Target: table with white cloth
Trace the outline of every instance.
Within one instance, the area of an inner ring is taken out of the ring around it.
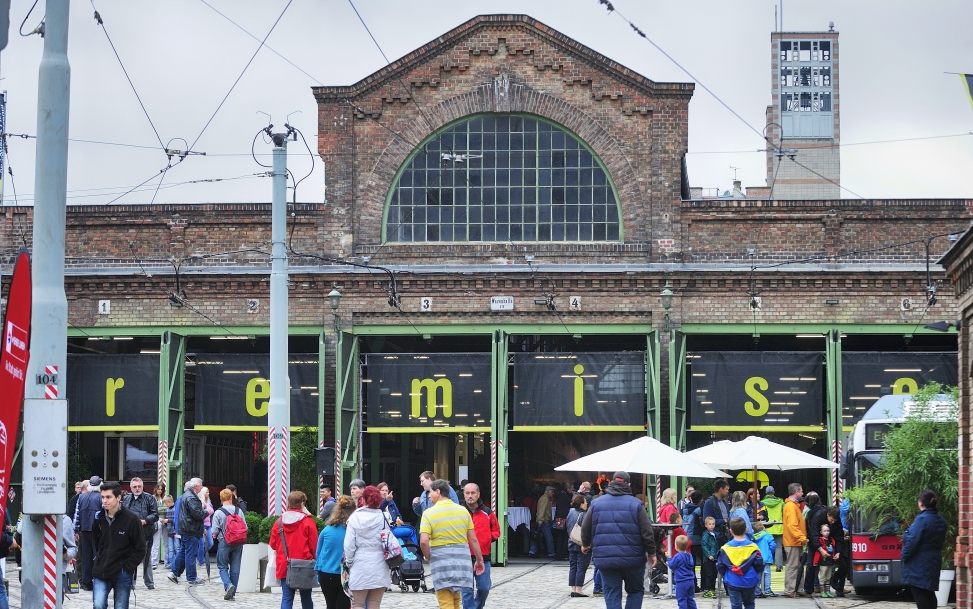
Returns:
[[[507,511],[507,522],[510,527],[516,531],[521,524],[525,525],[529,531],[532,518],[530,509],[527,507],[509,507]]]

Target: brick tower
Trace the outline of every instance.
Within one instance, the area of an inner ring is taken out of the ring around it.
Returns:
[[[780,154],[768,145],[767,160],[767,182],[774,199],[840,199],[840,134],[838,50],[838,34],[831,23],[827,32],[776,32],[771,35],[772,59],[772,105],[767,108],[767,134],[772,143],[794,154]]]

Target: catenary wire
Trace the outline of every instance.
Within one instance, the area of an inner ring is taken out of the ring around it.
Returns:
[[[94,0],[90,0],[96,22],[101,26],[117,60],[151,127],[157,139],[162,150],[166,150],[166,147],[139,94],[127,70],[124,65],[116,48],[108,32],[103,20],[95,6]]]
[[[23,33],[23,28],[32,13],[38,2],[38,0],[34,0],[34,2],[31,7],[21,24],[19,32],[22,37],[27,37],[36,33],[39,33],[40,28],[44,20],[43,17],[41,23],[35,28],[30,33],[26,34]]]
[[[269,51],[273,53],[312,80],[323,86],[322,82],[294,63],[277,51],[272,48],[268,45],[264,44],[264,47]],[[205,0],[199,0],[205,5],[249,36],[255,40],[260,41],[258,37],[253,34],[234,21],[229,17],[217,9]]]
[[[264,46],[267,40],[281,20],[291,4],[294,0],[289,0],[284,8],[245,66],[215,110],[191,145],[187,150],[192,151],[222,107],[232,92],[256,57],[259,52]]]

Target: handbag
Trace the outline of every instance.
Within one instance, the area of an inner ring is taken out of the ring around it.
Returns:
[[[404,563],[405,559],[402,553],[402,549],[398,541],[390,529],[387,521],[385,521],[385,528],[388,530],[384,530],[380,533],[384,552],[384,558],[386,563],[391,570],[399,567]]]
[[[282,521],[278,520],[281,541],[287,563],[287,571],[285,580],[288,587],[295,590],[310,590],[316,587],[317,581],[316,573],[314,569],[315,560],[311,559],[293,559],[289,557]]]
[[[569,533],[569,541],[579,546],[583,545],[582,544],[582,529],[583,519],[585,514],[582,512],[572,529]]]
[[[553,522],[553,528],[557,530],[564,530],[566,527],[566,518],[555,518]]]
[[[341,568],[340,579],[342,590],[349,599],[353,597],[352,591],[350,589],[350,568],[346,562],[343,554],[340,564]]]

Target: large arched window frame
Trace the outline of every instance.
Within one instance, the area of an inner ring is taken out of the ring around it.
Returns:
[[[581,242],[621,242],[623,235],[619,198],[610,175],[602,161],[582,139],[564,127],[532,114],[488,114],[471,115],[447,125],[430,136],[409,156],[398,171],[387,196],[382,231],[382,242],[415,243]]]

